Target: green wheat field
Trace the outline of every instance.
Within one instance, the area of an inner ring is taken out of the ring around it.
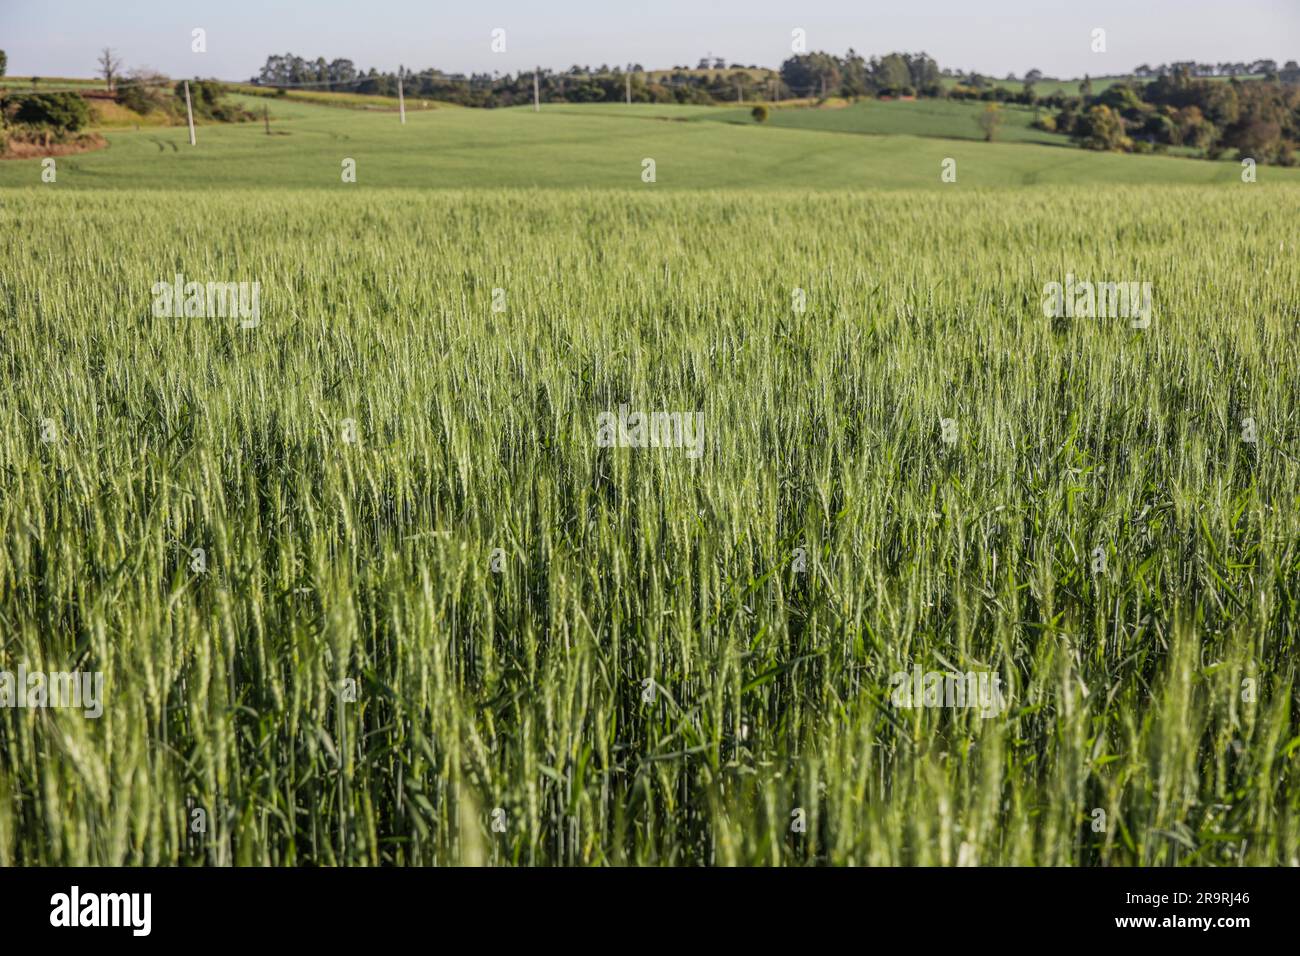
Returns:
[[[1236,163],[1104,155],[1040,144],[987,144],[569,110],[431,110],[408,119],[274,102],[274,127],[200,128],[195,149],[179,129],[114,132],[107,150],[59,159],[57,183],[43,185],[36,160],[0,165],[0,669],[103,671],[104,714],[0,707],[0,865],[1295,865],[1300,862],[1300,381],[1299,172],[1261,167],[1259,184],[1242,184]],[[1152,283],[1153,320],[1044,318],[1042,288],[1067,276]],[[1001,712],[895,706],[890,675],[914,670],[998,674],[1007,704]],[[152,286],[179,273],[195,281],[260,281],[260,320],[155,316]],[[703,453],[598,444],[597,418],[620,407],[703,414]],[[940,161],[958,158],[958,183],[940,183]],[[658,157],[658,182],[642,182],[642,158]],[[339,180],[344,157],[357,159],[357,184]]]

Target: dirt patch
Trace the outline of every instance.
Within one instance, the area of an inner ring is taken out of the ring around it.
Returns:
[[[108,143],[106,139],[98,134],[92,133],[79,136],[75,141],[62,143],[54,142],[35,142],[21,141],[11,137],[7,142],[5,150],[0,153],[0,159],[27,159],[75,154],[87,152],[106,147]]]

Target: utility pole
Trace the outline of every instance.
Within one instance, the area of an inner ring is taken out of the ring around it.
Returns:
[[[191,98],[188,80],[184,80],[184,85],[189,131],[190,146],[196,145]]]
[[[540,112],[539,85],[539,81],[538,74],[540,70],[540,67],[536,67],[534,74],[534,81],[533,85],[534,97],[534,108],[535,112]]]
[[[631,105],[631,73],[630,66],[626,76],[626,101],[627,105]]]
[[[400,120],[403,125],[406,123],[406,117],[404,105],[403,82],[403,69],[399,66],[398,81],[399,106]]]
[[[264,119],[266,135],[271,135],[271,132],[269,124],[269,109],[264,103]]]

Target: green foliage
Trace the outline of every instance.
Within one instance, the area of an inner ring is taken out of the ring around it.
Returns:
[[[1114,112],[1129,120],[1138,121],[1151,110],[1151,106],[1143,101],[1136,90],[1132,87],[1123,83],[1116,83],[1111,85],[1095,98],[1093,102],[1106,106]]]
[[[1300,141],[1300,87],[1271,81],[1239,81],[1217,82],[1192,78],[1182,70],[1147,83],[1141,92],[1145,100],[1165,110],[1174,120],[1176,131],[1159,123],[1158,133],[1188,145],[1205,149],[1214,155],[1232,148],[1262,163],[1290,165]]]
[[[809,97],[818,96],[824,91],[828,94],[834,94],[838,91],[841,80],[841,63],[833,55],[821,52],[816,52],[789,57],[781,66],[781,79],[786,88],[796,97]]]
[[[128,80],[118,84],[116,90],[116,99],[118,103],[142,115],[160,112],[173,116],[178,115],[176,98],[167,90],[167,78],[159,74],[136,72]]]
[[[1177,144],[1182,142],[1182,136],[1175,117],[1162,113],[1153,113],[1147,119],[1142,129],[1143,137],[1150,142],[1168,144]]]
[[[1104,105],[1094,105],[1076,120],[1072,136],[1085,148],[1105,151],[1125,149],[1132,145],[1125,133],[1124,121],[1120,115]]]
[[[891,91],[900,90],[904,87],[910,85],[911,75],[906,62],[900,54],[894,53],[885,56],[877,63],[872,71],[872,78],[876,88],[880,90]]]
[[[756,122],[763,123],[767,121],[769,117],[769,110],[767,106],[763,104],[757,104],[751,111],[751,115]]]
[[[1218,138],[1218,131],[1212,122],[1204,118],[1198,107],[1191,105],[1183,108],[1174,115],[1177,129],[1177,142],[1197,148],[1208,148],[1214,144]]]
[[[991,142],[995,139],[997,132],[1002,125],[1004,117],[1000,107],[994,103],[990,103],[978,114],[976,121],[986,141]]]
[[[16,121],[30,126],[46,128],[58,135],[75,133],[90,123],[90,111],[86,102],[79,94],[72,92],[56,92],[25,95],[17,98],[19,103],[15,117]]]
[[[869,94],[891,95],[915,95],[919,89],[927,95],[941,95],[940,72],[934,60],[924,53],[918,54],[891,53],[879,58],[873,57],[868,62],[851,49],[843,58],[820,52],[797,55],[786,60],[780,69],[784,87],[795,96],[812,97],[823,93],[851,97]]]
[[[632,98],[634,102],[685,103],[735,102],[738,84],[746,100],[772,95],[773,72],[756,68],[715,69],[694,71],[683,68],[648,73],[638,65],[632,66]],[[290,88],[305,84],[315,90],[397,97],[397,74],[360,69],[349,59],[306,59],[290,53],[268,57],[256,81],[266,87]],[[449,74],[432,68],[405,73],[403,81],[403,95],[478,107],[503,107],[532,103],[534,70],[496,76]],[[597,68],[575,65],[566,71],[540,70],[536,73],[542,103],[622,103],[626,95],[626,74],[620,69],[603,65]]]
[[[214,80],[190,80],[189,85],[192,108],[195,118],[223,122],[237,122],[248,121],[256,118],[253,113],[243,108],[234,101],[227,98],[224,85]],[[173,91],[175,107],[179,115],[184,115],[185,107],[185,82],[176,83]]]
[[[4,50],[0,50],[0,77],[2,77],[6,74],[7,66],[7,55]]]

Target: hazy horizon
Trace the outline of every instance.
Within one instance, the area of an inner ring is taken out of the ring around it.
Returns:
[[[1230,7],[1206,0],[1153,0],[1143,3],[1098,0],[1084,10],[1060,0],[986,0],[976,3],[937,0],[920,8],[840,1],[803,5],[757,0],[664,0],[652,9],[620,10],[581,0],[546,7],[510,0],[474,8],[400,0],[360,10],[342,0],[322,0],[309,6],[282,0],[235,0],[197,12],[154,0],[133,0],[110,6],[80,0],[62,3],[13,0],[0,7],[0,49],[7,51],[10,76],[94,76],[100,48],[112,47],[128,69],[151,68],[175,75],[241,80],[255,75],[270,54],[351,59],[359,69],[436,68],[452,73],[513,73],[540,65],[547,69],[638,63],[650,70],[694,65],[706,54],[739,64],[775,67],[791,55],[791,30],[805,30],[807,50],[842,54],[851,47],[865,57],[893,52],[928,52],[941,67],[1001,77],[1034,69],[1059,78],[1126,74],[1139,65],[1180,61],[1225,62],[1300,59],[1300,50],[1282,48],[1300,35],[1300,5],[1291,0],[1245,0]],[[1106,53],[1091,52],[1091,34],[1098,27],[1106,30]],[[207,52],[191,52],[191,30],[206,30]],[[492,30],[505,29],[505,51],[492,52]]]

